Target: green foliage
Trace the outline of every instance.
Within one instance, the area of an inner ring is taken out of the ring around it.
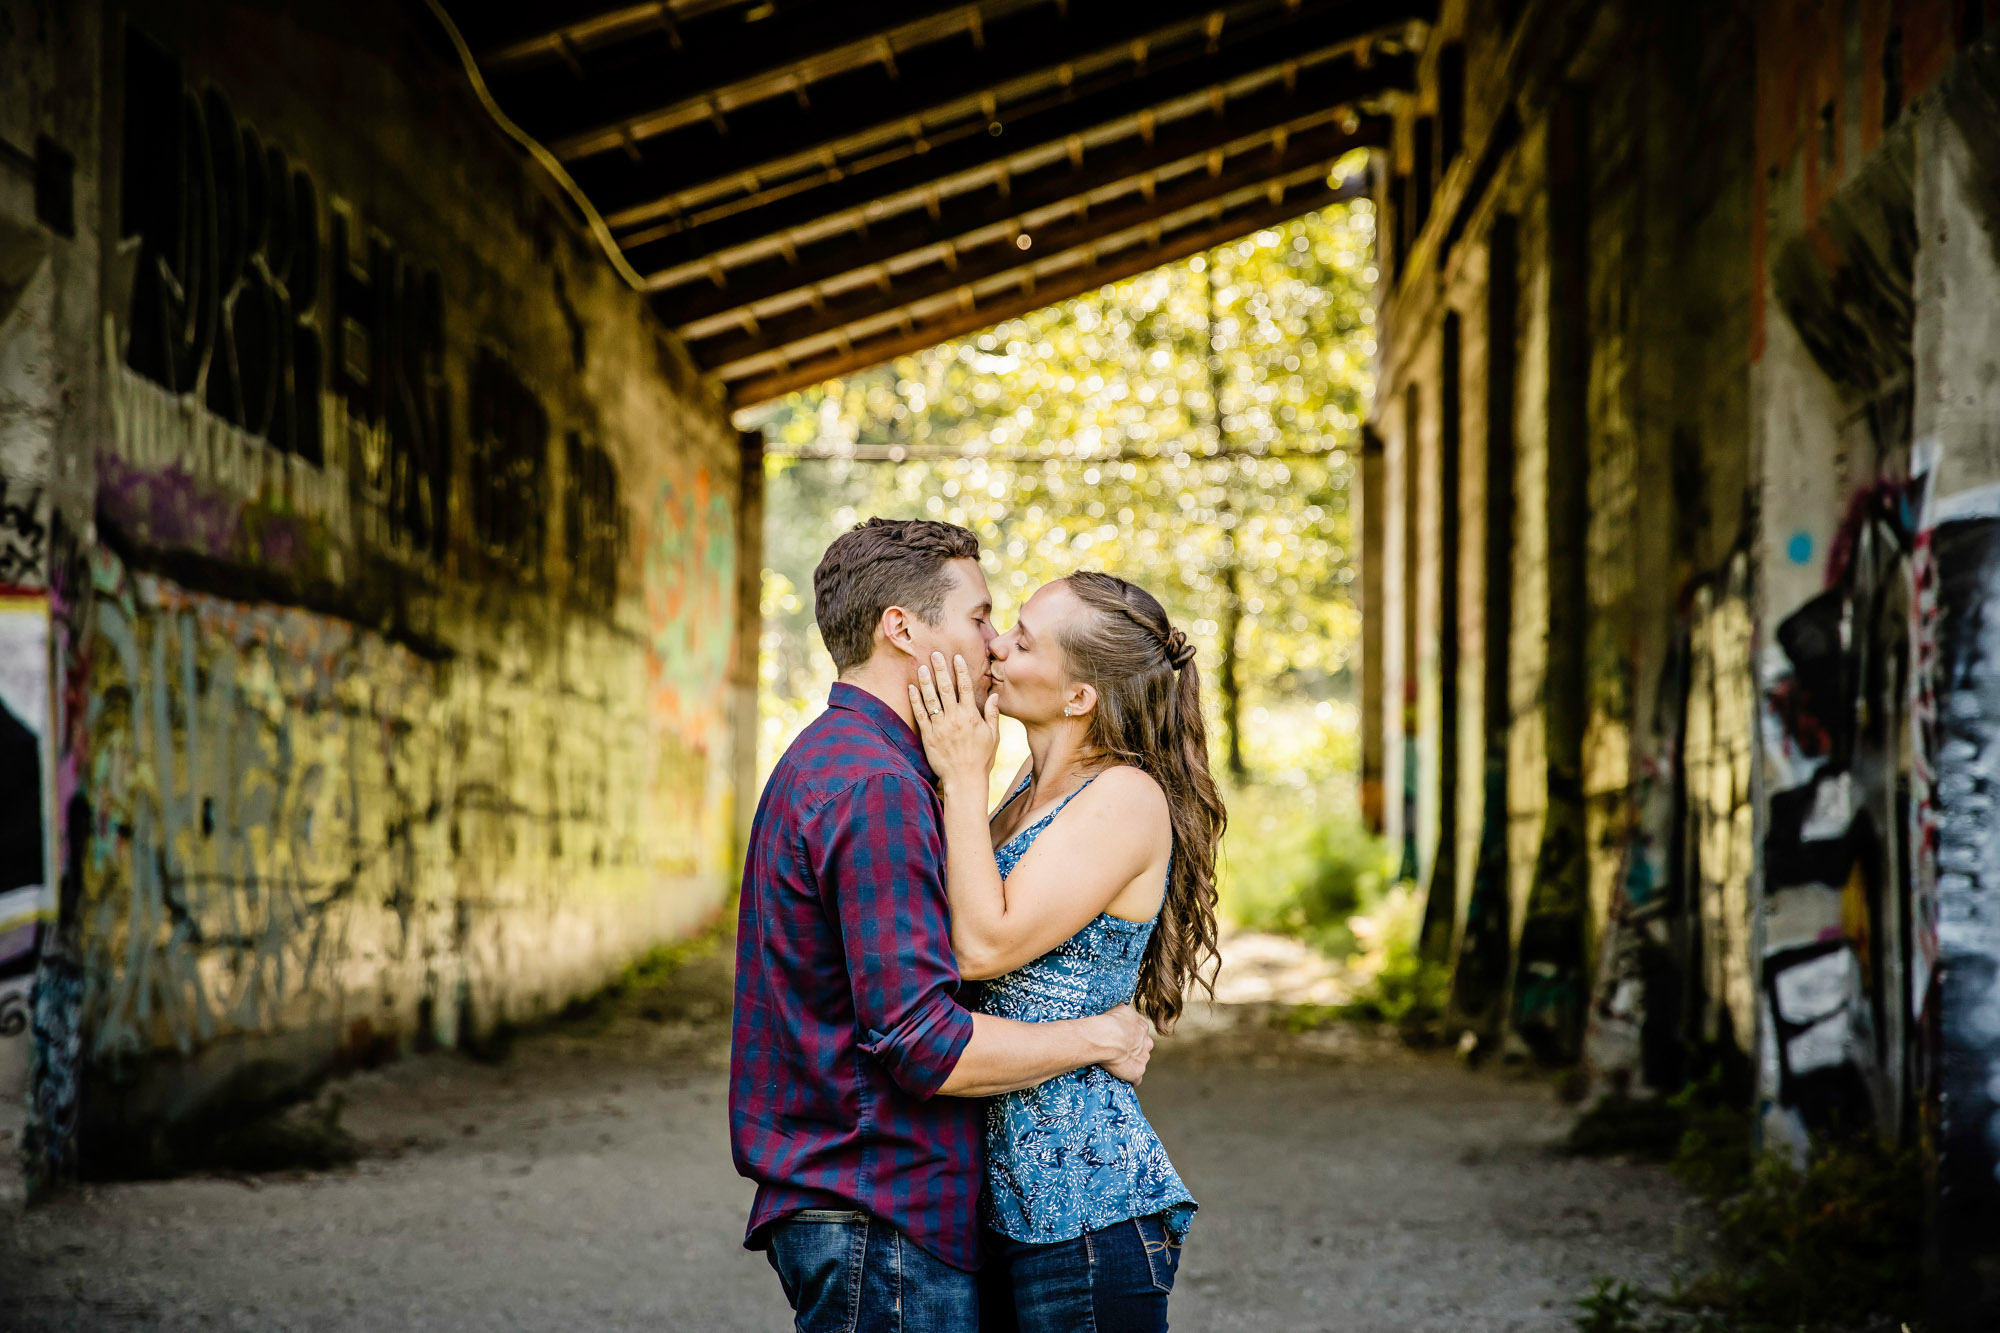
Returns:
[[[1752,1175],[1754,1130],[1747,1112],[1740,1099],[1730,1094],[1719,1069],[1690,1083],[1667,1103],[1682,1119],[1682,1133],[1672,1160],[1672,1171],[1685,1184],[1712,1200],[1720,1200],[1745,1188]]]
[[[1350,920],[1379,902],[1389,873],[1386,845],[1366,832],[1334,794],[1276,782],[1236,788],[1227,793],[1232,822],[1222,850],[1220,886],[1224,915],[1237,926],[1298,937],[1336,958],[1348,956],[1358,948]]]
[[[1367,915],[1354,918],[1350,925],[1363,949],[1353,968],[1360,981],[1353,999],[1342,1010],[1347,1018],[1393,1023],[1408,1029],[1428,1025],[1442,1016],[1449,994],[1450,974],[1447,965],[1423,957],[1418,946],[1424,906],[1422,893],[1412,883],[1400,882],[1388,888]]]
[[[1665,1162],[1673,1159],[1684,1140],[1686,1119],[1682,1110],[1665,1100],[1614,1094],[1604,1097],[1575,1123],[1566,1141],[1567,1151],[1580,1156],[1607,1156],[1629,1154]]]
[[[1578,1119],[1567,1138],[1567,1151],[1584,1156],[1636,1155],[1670,1163],[1677,1178],[1709,1199],[1717,1200],[1740,1191],[1750,1181],[1752,1128],[1739,1099],[1729,1093],[1719,1070],[1714,1070],[1668,1098],[1637,1098],[1618,1092],[1606,1096]]]
[[[1578,1299],[1574,1325],[1582,1333],[1734,1333],[1734,1328],[1712,1310],[1675,1308],[1656,1294],[1616,1279],[1599,1277],[1591,1294]]]
[[[1600,1278],[1591,1294],[1578,1300],[1579,1313],[1574,1321],[1579,1333],[1642,1333],[1645,1327],[1640,1318],[1641,1291],[1622,1281]]]
[[[1915,1154],[1888,1148],[1871,1135],[1823,1141],[1801,1166],[1777,1153],[1755,1154],[1750,1118],[1715,1073],[1666,1100],[1609,1097],[1580,1119],[1568,1142],[1579,1153],[1642,1152],[1664,1157],[1671,1142],[1671,1171],[1715,1205],[1717,1224],[1714,1265],[1674,1297],[1697,1327],[1728,1327],[1750,1333],[1850,1325],[1868,1318],[1910,1319],[1918,1305],[1921,1178]],[[1662,1313],[1639,1323],[1636,1309],[1644,1293],[1601,1281],[1596,1293],[1580,1302],[1579,1328],[1650,1330],[1689,1327],[1688,1321]]]
[[[1244,619],[1236,642],[1246,744],[1259,777],[1305,788],[1351,777],[1358,756],[1350,663],[1358,636],[1350,491],[1358,463],[1353,447],[1367,410],[1372,353],[1373,215],[1365,200],[1339,206],[868,372],[790,396],[759,421],[773,448],[835,454],[833,459],[771,459],[767,475],[763,754],[767,766],[821,705],[833,672],[813,625],[811,574],[827,543],[870,514],[947,519],[978,533],[1000,623],[1040,584],[1086,566],[1121,575],[1151,590],[1200,647],[1212,710],[1232,568]],[[845,456],[900,450],[903,462],[871,462]]]
[[[1405,882],[1385,890],[1367,913],[1348,919],[1358,950],[1349,968],[1357,984],[1349,1001],[1335,1005],[1303,1004],[1292,1007],[1276,1020],[1284,1029],[1296,1033],[1319,1029],[1337,1021],[1388,1023],[1402,1028],[1406,1037],[1430,1037],[1449,997],[1450,974],[1446,965],[1421,957],[1416,936],[1422,914],[1422,898]]]
[[[1720,1204],[1716,1268],[1689,1287],[1684,1299],[1731,1312],[1739,1328],[1753,1331],[1847,1325],[1865,1317],[1914,1318],[1919,1306],[1922,1183],[1915,1154],[1886,1148],[1870,1135],[1815,1147],[1803,1169],[1777,1154],[1766,1154],[1753,1165],[1747,1189]]]

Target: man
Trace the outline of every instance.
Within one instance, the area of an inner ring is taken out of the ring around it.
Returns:
[[[733,1152],[738,1172],[759,1182],[745,1245],[766,1250],[804,1333],[837,1330],[961,1333],[976,1328],[977,1201],[981,1184],[984,1099],[1093,1064],[1137,1082],[1153,1046],[1148,1026],[1128,1006],[1091,1018],[1031,1025],[967,1012],[955,999],[960,981],[949,943],[940,800],[909,710],[908,689],[933,651],[983,664],[992,639],[991,600],[970,531],[941,522],[871,520],[834,541],[815,573],[816,618],[839,673],[827,711],[806,728],[770,776],[753,827],[741,898],[730,1098]]]

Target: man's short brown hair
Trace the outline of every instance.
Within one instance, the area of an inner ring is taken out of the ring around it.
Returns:
[[[938,624],[951,583],[946,567],[952,559],[978,559],[978,544],[973,533],[958,525],[928,520],[893,520],[876,517],[860,524],[831,543],[814,574],[816,616],[824,643],[840,673],[867,662],[873,651],[874,633],[886,608],[898,605],[931,625]]]

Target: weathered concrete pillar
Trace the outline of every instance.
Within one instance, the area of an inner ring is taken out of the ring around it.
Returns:
[[[1582,772],[1585,719],[1584,641],[1587,606],[1585,535],[1588,531],[1588,440],[1591,349],[1588,300],[1590,264],[1589,92],[1573,85],[1560,92],[1550,110],[1547,134],[1548,286],[1547,524],[1548,646],[1543,698],[1548,801],[1520,943],[1513,1002],[1513,1021],[1525,1040],[1545,1059],[1566,1060],[1576,1056],[1585,998],[1586,857]]]
[[[103,56],[104,15],[97,4],[46,6],[0,0],[0,30],[9,33],[0,83],[0,471],[0,1127],[23,1151],[0,1154],[0,1200],[14,1195],[17,1165],[29,1196],[41,1195],[74,1169],[84,979],[78,934],[83,846],[91,831],[74,798],[82,768],[91,582],[86,561],[94,479],[93,454],[104,420],[99,400],[101,175],[96,157],[102,128],[94,78]]]
[[[1421,934],[1421,948],[1427,957],[1443,962],[1452,950],[1456,916],[1459,814],[1460,634],[1460,484],[1462,445],[1462,330],[1459,312],[1447,310],[1442,321],[1439,393],[1438,558],[1431,572],[1437,583],[1437,670],[1439,687],[1436,851],[1432,859]]]
[[[1515,499],[1515,413],[1520,301],[1518,220],[1504,213],[1489,223],[1485,315],[1486,326],[1485,503],[1483,578],[1482,791],[1477,861],[1454,970],[1453,1007],[1459,1015],[1487,1035],[1496,1033],[1512,950],[1507,835],[1509,800],[1510,673],[1512,641]]]
[[[1397,880],[1415,883],[1420,874],[1419,823],[1421,783],[1420,711],[1422,668],[1422,637],[1420,633],[1422,548],[1420,538],[1422,518],[1422,386],[1414,380],[1405,385],[1402,418],[1401,465],[1401,656],[1399,667],[1400,838],[1402,842]]]
[[[1385,755],[1384,671],[1384,578],[1386,507],[1383,441],[1372,425],[1363,425],[1361,455],[1361,646],[1362,662],[1360,711],[1361,757],[1360,807],[1364,826],[1372,833],[1379,835],[1385,827],[1384,784]]]
[[[761,599],[764,558],[764,437],[760,431],[740,432],[739,494],[736,534],[736,633],[731,672],[732,709],[731,730],[735,869],[740,873],[745,859],[759,795],[759,738],[761,730],[759,707],[762,620]]]
[[[1913,908],[1919,941],[1917,963],[1934,948],[1936,975],[1927,1016],[1935,1036],[1937,1321],[1945,1329],[1989,1329],[2000,1323],[2000,58],[1990,46],[1968,53],[1919,127],[1915,433],[1921,450],[1933,452],[1936,473],[1918,535],[1917,866]]]

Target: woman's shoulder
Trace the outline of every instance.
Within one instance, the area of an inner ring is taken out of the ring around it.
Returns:
[[[1092,803],[1103,809],[1114,810],[1128,817],[1141,819],[1155,817],[1163,823],[1171,821],[1167,795],[1157,780],[1136,765],[1120,764],[1105,770],[1090,785],[1095,797]]]

